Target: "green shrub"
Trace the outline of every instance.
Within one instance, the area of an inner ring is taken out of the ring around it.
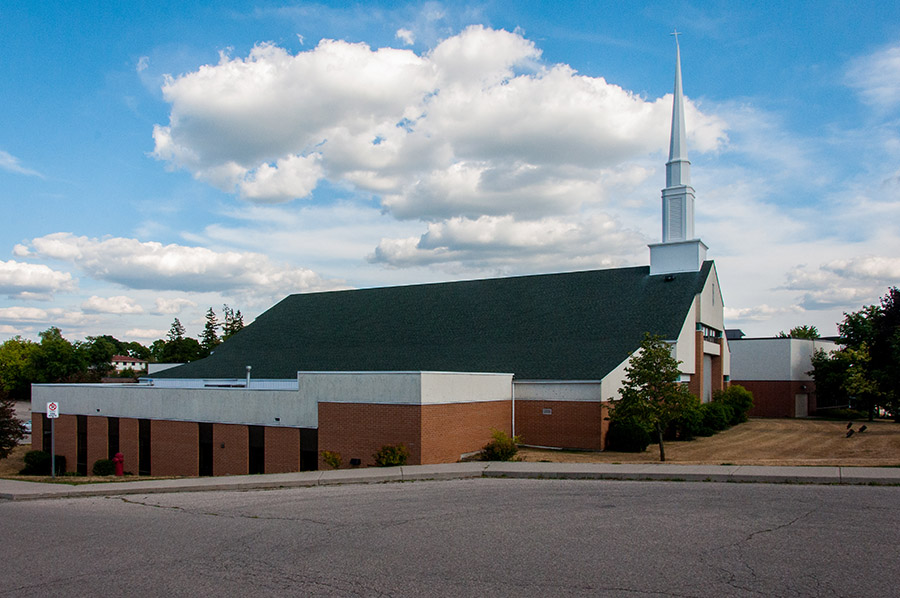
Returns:
[[[695,398],[694,403],[682,411],[679,417],[671,422],[664,435],[664,440],[675,441],[690,441],[702,431],[702,420],[703,416],[699,400]]]
[[[701,405],[701,409],[703,417],[701,426],[710,430],[714,433],[728,428],[733,417],[734,411],[731,407],[721,402],[711,402]]]
[[[339,469],[342,464],[342,458],[341,453],[324,450],[322,452],[322,458],[325,463],[333,469]]]
[[[106,459],[100,459],[93,464],[92,473],[95,476],[107,476],[114,475],[115,471],[115,464],[112,460]]]
[[[492,430],[492,440],[483,447],[481,453],[481,460],[488,461],[511,461],[515,459],[518,450],[519,436],[509,437],[505,432],[498,430]]]
[[[43,451],[30,451],[25,454],[24,459],[25,466],[20,472],[21,475],[31,475],[40,476],[51,475],[51,455]],[[63,475],[66,470],[66,460],[64,456],[60,455],[56,455],[55,461],[56,469],[56,475]]]
[[[373,455],[376,465],[380,467],[401,466],[406,465],[409,455],[409,451],[407,447],[401,443],[397,445],[383,445],[380,450]]]
[[[729,424],[734,425],[747,421],[749,412],[753,405],[753,394],[741,385],[730,385],[727,389],[714,392],[712,398],[713,402],[722,403],[730,407],[733,412]]]
[[[611,420],[607,435],[607,449],[620,452],[644,452],[651,442],[651,437],[647,430],[636,420],[632,418],[623,418],[625,419]]]

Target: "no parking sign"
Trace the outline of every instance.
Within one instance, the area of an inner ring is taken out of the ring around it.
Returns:
[[[59,417],[59,406],[58,402],[47,402],[47,418],[54,419]]]

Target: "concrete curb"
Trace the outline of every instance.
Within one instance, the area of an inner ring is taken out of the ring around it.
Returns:
[[[649,480],[856,485],[900,485],[900,468],[850,467],[802,467],[639,464],[495,462],[471,462],[465,463],[272,474],[88,484],[75,486],[0,479],[0,500],[24,500],[206,491],[240,491],[347,484],[485,478],[603,480]]]

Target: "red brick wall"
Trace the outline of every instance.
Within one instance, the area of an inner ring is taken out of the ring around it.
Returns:
[[[108,419],[104,416],[89,416],[86,418],[87,428],[87,469],[88,475],[92,475],[93,464],[98,460],[108,458]]]
[[[515,405],[516,417],[516,433],[524,444],[564,448],[598,450],[602,449],[608,422],[604,422],[605,409],[600,402],[570,401],[517,400]],[[543,409],[553,410],[551,415],[543,415]]]
[[[750,416],[763,417],[795,417],[795,394],[809,394],[809,415],[813,415],[816,408],[814,397],[815,384],[811,381],[752,381],[732,380],[731,383],[743,386],[753,394],[754,404],[749,413]]]
[[[199,433],[198,424],[193,422],[185,422],[154,420],[151,423],[151,473],[155,476],[199,476]]]
[[[300,432],[298,428],[265,427],[265,473],[274,473],[295,472],[300,470]]]
[[[249,434],[247,425],[219,424],[213,424],[213,475],[217,476],[224,475],[244,475],[249,473]]]
[[[66,472],[77,471],[77,416],[73,415],[61,415],[57,419],[54,427],[55,433],[55,454],[65,456],[66,460]]]
[[[457,462],[462,454],[478,451],[491,439],[492,430],[496,429],[511,435],[511,401],[485,401],[487,402],[446,404],[440,405],[426,405],[422,407],[421,442],[421,463],[426,464]]]
[[[725,386],[723,370],[723,357],[726,347],[724,338],[716,339],[720,349],[720,356],[712,356],[711,360],[712,366],[712,392],[724,390]]]
[[[139,463],[139,420],[130,418],[119,418],[119,451],[124,455],[124,471],[137,475]]]
[[[691,393],[703,400],[703,336],[702,331],[695,331],[695,354],[694,358],[695,362],[694,366],[695,370],[688,384],[688,388]]]
[[[610,402],[606,401],[601,404],[601,445],[605,451],[606,446],[607,436],[610,423],[609,420],[609,410]]]
[[[390,405],[343,403],[323,403],[318,403],[318,433],[319,469],[328,469],[321,457],[322,450],[341,453],[344,467],[348,467],[352,458],[360,458],[363,466],[374,465],[373,454],[384,445],[404,443],[411,453],[408,461],[410,465],[421,464],[421,407],[412,405]]]
[[[43,414],[32,412],[32,425],[31,448],[33,450],[43,450]]]

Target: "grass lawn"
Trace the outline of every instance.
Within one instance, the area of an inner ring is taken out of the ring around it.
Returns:
[[[846,422],[811,419],[775,419],[753,418],[747,422],[712,436],[687,442],[666,442],[667,463],[692,464],[866,466],[900,466],[900,425],[890,421],[854,422],[853,427],[857,431],[863,424],[867,425],[867,431],[846,438]],[[518,455],[526,461],[626,463],[650,463],[659,461],[658,446],[652,443],[644,453],[594,452],[561,451],[521,448]]]

